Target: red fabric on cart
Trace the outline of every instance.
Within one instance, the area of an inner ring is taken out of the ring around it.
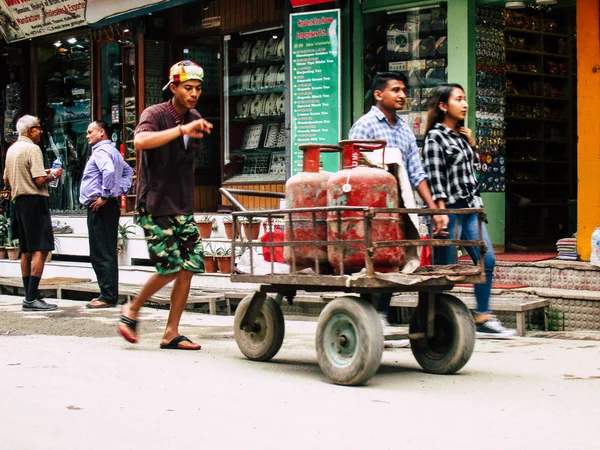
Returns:
[[[282,242],[284,239],[284,233],[276,231],[271,233],[266,233],[261,237],[260,242],[270,242],[270,235],[272,235],[272,242]],[[284,247],[273,247],[274,258],[274,262],[285,263],[284,258]],[[263,247],[263,256],[266,262],[271,262],[271,247]]]

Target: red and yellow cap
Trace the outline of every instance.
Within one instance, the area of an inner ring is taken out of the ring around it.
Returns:
[[[184,60],[178,62],[172,66],[169,71],[169,82],[163,87],[163,91],[167,90],[171,83],[178,83],[190,80],[196,80],[203,81],[204,76],[204,72],[201,66],[189,60]]]

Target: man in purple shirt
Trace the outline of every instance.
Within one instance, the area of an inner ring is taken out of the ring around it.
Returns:
[[[100,289],[100,296],[86,305],[89,309],[107,308],[117,305],[118,295],[118,274],[117,237],[120,214],[119,196],[128,192],[132,184],[133,170],[123,159],[121,155],[108,138],[108,126],[103,120],[93,121],[88,127],[86,136],[91,148],[91,155],[86,165],[81,182],[79,202],[87,207],[87,220],[89,237],[90,259],[97,278]]]

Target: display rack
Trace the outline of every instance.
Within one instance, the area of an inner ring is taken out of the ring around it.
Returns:
[[[224,183],[285,182],[285,166],[281,172],[281,156],[285,149],[286,136],[285,129],[285,41],[281,31],[271,31],[243,36],[226,36],[224,43],[225,54],[227,58],[224,65],[226,83],[225,92],[225,160]]]
[[[134,137],[139,115],[136,97],[136,53],[136,49],[134,44],[122,46],[121,50],[122,60],[122,100],[123,122],[122,139],[124,146],[124,152],[123,156],[125,160],[132,168],[134,172],[132,186],[126,197],[124,211],[129,212],[135,210],[135,202],[137,183],[137,155],[134,146]]]
[[[573,166],[575,162],[573,140],[573,94],[571,54],[572,48],[569,17],[535,10],[522,13],[508,12],[505,32],[506,54],[507,101],[505,118],[506,122],[507,200],[509,207],[509,237],[512,242],[523,245],[538,244],[554,244],[556,240],[568,234],[568,201],[574,194]],[[527,213],[520,214],[526,207]]]
[[[404,73],[408,80],[407,102],[404,109],[400,113],[419,141],[424,138],[427,119],[428,102],[434,87],[447,81],[447,14],[446,5],[442,3],[434,6],[418,7],[392,14],[380,13],[369,14],[366,18],[364,59],[365,75],[365,112],[369,110],[372,104],[372,96],[370,90],[372,79],[376,72],[394,71]]]

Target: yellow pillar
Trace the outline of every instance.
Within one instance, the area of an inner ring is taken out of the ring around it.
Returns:
[[[591,235],[596,227],[600,227],[600,25],[599,21],[600,11],[600,0],[577,0],[576,5],[577,31],[577,107],[578,123],[577,127],[578,137],[578,180],[577,223],[578,239],[577,248],[582,260],[589,260],[591,249]]]

